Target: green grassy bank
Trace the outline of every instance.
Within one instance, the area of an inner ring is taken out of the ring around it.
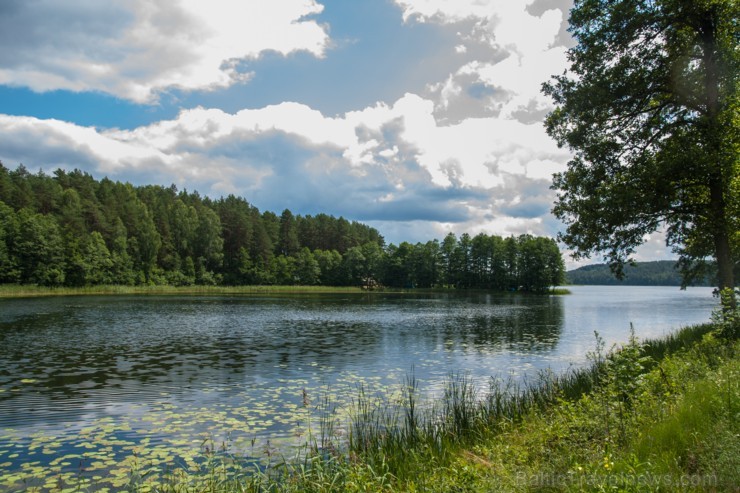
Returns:
[[[359,293],[366,292],[357,287],[305,286],[284,286],[280,285],[264,286],[204,286],[200,285],[188,286],[171,286],[165,285],[143,286],[104,285],[85,287],[47,287],[31,285],[0,285],[0,298],[13,298],[59,296],[100,295],[239,295],[262,294],[320,294],[343,293]]]
[[[192,286],[172,286],[166,285],[144,286],[103,285],[84,287],[48,287],[32,285],[22,285],[6,284],[0,286],[0,299],[7,298],[26,298],[31,297],[97,295],[244,295],[277,294],[357,294],[368,293],[368,290],[353,286],[305,286],[297,285],[213,286],[196,285]],[[381,288],[372,292],[399,293],[423,293],[446,292],[454,291],[454,288],[414,289]],[[571,294],[566,288],[552,288],[547,294],[560,295]]]
[[[608,352],[597,336],[590,367],[562,375],[543,374],[528,386],[492,381],[488,389],[475,389],[465,375],[450,376],[442,396],[430,403],[420,399],[413,376],[394,399],[370,398],[360,389],[344,432],[338,433],[325,408],[314,411],[322,418],[305,456],[297,461],[272,461],[272,466],[264,470],[244,469],[214,457],[198,476],[175,471],[163,476],[139,476],[133,471],[128,491],[199,492],[342,492],[361,491],[456,492],[471,491],[738,491],[740,480],[740,427],[740,366],[738,341],[721,337],[713,324],[684,329],[665,339],[641,342],[633,338],[624,347]]]

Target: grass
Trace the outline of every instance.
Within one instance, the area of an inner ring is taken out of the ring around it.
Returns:
[[[556,295],[569,295],[573,293],[569,290],[569,289],[561,287],[553,287],[549,292],[549,294]]]
[[[7,285],[0,285],[0,298],[11,298],[57,296],[100,295],[228,295],[291,294],[345,294],[360,294],[366,292],[357,287],[307,286],[284,286],[280,285],[262,286],[170,286],[164,285],[142,286],[103,285],[84,287],[47,287],[31,285]]]
[[[738,341],[719,337],[715,326],[709,324],[684,329],[663,339],[640,342],[634,337],[624,346],[607,352],[598,336],[589,367],[559,375],[545,372],[529,384],[491,379],[487,389],[477,389],[465,374],[451,374],[437,399],[423,399],[412,375],[395,395],[372,395],[360,387],[347,422],[339,423],[326,402],[319,412],[321,424],[298,459],[276,461],[265,469],[228,469],[222,460],[213,460],[202,475],[171,474],[163,479],[131,480],[129,491],[217,492],[496,491],[738,491],[740,446],[740,365]],[[338,436],[337,428],[347,429],[349,434]]]
[[[0,299],[7,298],[17,298],[63,296],[120,295],[257,295],[284,294],[367,294],[368,291],[356,286],[293,286],[277,285],[245,286],[207,286],[203,285],[183,286],[156,285],[150,286],[101,285],[78,287],[49,287],[33,285],[3,284],[0,287]],[[373,292],[379,292],[403,294],[411,294],[445,292],[451,292],[450,288],[412,289],[383,288]],[[570,295],[570,291],[564,288],[553,288],[546,294],[557,295]]]

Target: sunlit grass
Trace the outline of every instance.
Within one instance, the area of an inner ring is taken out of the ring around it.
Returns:
[[[569,295],[573,293],[569,290],[570,289],[560,287],[554,287],[556,288],[552,288],[549,292],[549,294],[558,295]]]
[[[30,285],[7,285],[0,285],[0,298],[56,296],[97,295],[248,295],[271,294],[330,294],[334,293],[361,294],[367,292],[357,287],[307,286],[284,286],[280,285],[258,286],[138,286],[104,285],[84,287],[49,287]]]
[[[362,294],[379,293],[402,294],[406,295],[459,292],[484,292],[480,290],[462,290],[451,288],[426,288],[412,289],[390,288],[381,287],[369,291],[355,286],[307,286],[297,285],[213,286],[200,285],[186,286],[152,285],[131,286],[121,285],[103,285],[76,287],[50,287],[31,285],[3,284],[0,288],[0,298],[17,298],[59,296],[129,295],[259,295],[282,294]],[[572,294],[567,288],[554,288],[544,294],[559,295]]]

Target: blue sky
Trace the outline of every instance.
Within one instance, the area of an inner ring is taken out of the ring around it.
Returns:
[[[31,170],[81,169],[95,175],[140,184],[175,185],[215,197],[231,193],[242,196],[262,210],[282,211],[286,206],[296,214],[326,213],[372,224],[392,243],[442,238],[448,231],[505,235],[526,233],[555,236],[562,226],[549,213],[555,194],[549,187],[551,174],[564,169],[570,154],[547,137],[541,123],[553,104],[538,91],[542,82],[566,68],[565,50],[573,44],[566,32],[570,0],[182,0],[36,1],[6,0],[0,6],[0,160],[11,169],[22,163]],[[641,259],[665,258],[665,248],[658,234],[641,251]]]
[[[435,59],[443,52],[454,53],[455,33],[430,23],[403,23],[401,8],[392,2],[383,0],[334,0],[321,2],[325,10],[309,18],[329,26],[332,41],[326,57],[321,58],[299,51],[286,55],[265,50],[258,58],[241,61],[241,70],[254,72],[253,78],[247,84],[235,84],[218,91],[184,91],[173,88],[166,89],[154,104],[141,104],[99,91],[74,92],[63,90],[36,92],[23,85],[0,85],[0,99],[4,113],[12,115],[29,115],[41,118],[54,118],[82,125],[131,129],[164,119],[175,119],[180,109],[200,106],[234,112],[247,108],[257,108],[286,101],[300,101],[330,116],[372,105],[379,101],[394,101],[410,90],[423,90],[429,72],[435,71],[438,78],[447,77],[446,66],[434,64]]]

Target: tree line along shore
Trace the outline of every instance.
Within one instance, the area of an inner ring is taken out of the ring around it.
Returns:
[[[156,185],[136,186],[107,179],[98,180],[80,170],[31,173],[21,165],[12,171],[0,164],[0,284],[75,287],[110,285],[135,286],[237,286],[260,285],[349,286],[408,288],[456,287],[512,291],[543,292],[564,281],[564,264],[555,240],[527,235],[503,237],[481,233],[475,236],[449,234],[440,242],[386,244],[380,232],[368,225],[324,214],[297,216],[287,209],[280,214],[261,212],[243,198],[232,195],[214,200],[194,192]]]

